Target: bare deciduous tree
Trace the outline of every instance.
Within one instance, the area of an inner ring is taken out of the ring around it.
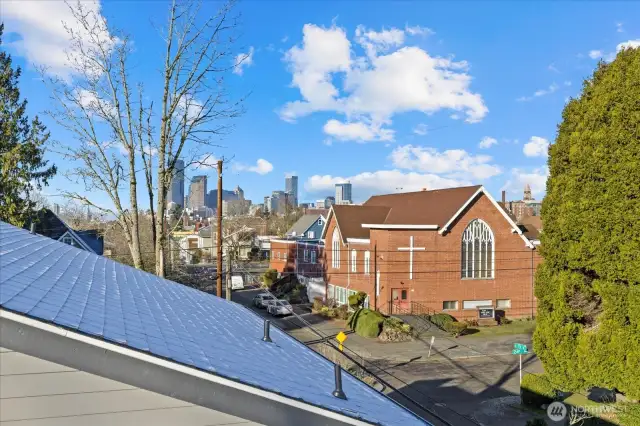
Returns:
[[[164,254],[167,238],[165,219],[167,193],[176,169],[177,159],[184,159],[185,167],[209,161],[215,140],[230,129],[228,120],[241,114],[241,100],[232,103],[226,94],[223,76],[237,65],[231,50],[237,25],[235,17],[231,16],[234,0],[226,2],[214,17],[203,17],[202,2],[193,0],[178,1],[174,0],[169,9],[168,25],[162,37],[166,45],[162,68],[162,97],[156,104],[143,93],[143,83],[131,84],[130,65],[133,48],[128,36],[110,27],[102,16],[86,9],[80,1],[68,5],[78,25],[66,28],[71,39],[71,49],[66,53],[72,72],[72,78],[49,77],[44,69],[42,74],[56,101],[56,108],[49,112],[56,122],[74,135],[78,144],[58,143],[59,151],[77,166],[67,172],[68,177],[84,184],[86,192],[66,191],[64,195],[116,218],[118,225],[123,232],[135,266],[142,269],[145,261],[141,255],[140,220],[137,192],[138,184],[137,173],[143,172],[150,205],[155,273],[164,277]],[[89,194],[96,191],[106,194],[114,207],[100,205]]]

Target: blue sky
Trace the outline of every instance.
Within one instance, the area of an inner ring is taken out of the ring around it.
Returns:
[[[250,94],[244,104],[247,113],[233,121],[234,131],[218,142],[222,147],[209,151],[215,157],[233,158],[225,173],[225,189],[240,185],[248,198],[258,203],[273,190],[284,188],[285,173],[296,173],[300,180],[300,201],[311,201],[333,194],[333,184],[347,179],[352,182],[355,201],[362,201],[372,194],[483,183],[496,197],[505,188],[511,200],[520,198],[525,183],[530,183],[538,199],[543,195],[546,176],[546,146],[553,141],[565,100],[579,93],[583,79],[589,76],[600,58],[610,60],[618,48],[640,46],[640,2],[407,2],[243,1],[235,9],[242,14],[237,53],[251,55],[224,78],[232,99]],[[60,22],[72,19],[61,1],[8,1],[0,9],[5,18],[5,47],[24,70],[20,89],[29,102],[29,115],[41,114],[54,138],[74,145],[74,139],[42,114],[50,105],[49,95],[33,66],[49,65],[53,74],[66,72],[61,55],[67,44]],[[163,44],[151,23],[165,23],[167,7],[163,2],[103,1],[97,5],[110,24],[126,31],[136,43],[134,81],[142,80],[150,91],[159,86]],[[83,189],[59,174],[45,193],[53,195],[67,188]],[[63,171],[73,166],[50,151],[47,155]],[[206,2],[202,15],[214,13],[220,3]],[[214,174],[206,170],[189,170],[187,175],[209,174],[212,189]],[[97,203],[109,204],[104,194],[91,193]]]

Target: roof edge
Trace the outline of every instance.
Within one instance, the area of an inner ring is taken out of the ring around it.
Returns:
[[[297,400],[201,370],[86,335],[0,308],[1,346],[56,363],[145,389],[218,411],[265,424],[279,423],[285,417],[291,425],[305,424],[310,426],[321,425],[352,425],[363,426],[371,424],[303,401]],[[202,386],[211,386],[210,391],[202,393]],[[154,374],[137,375],[142,369]]]
[[[439,225],[429,224],[412,224],[414,225],[409,224],[403,225],[405,224],[364,224],[360,225],[364,228],[377,229],[414,229],[433,230],[437,230],[439,227]]]

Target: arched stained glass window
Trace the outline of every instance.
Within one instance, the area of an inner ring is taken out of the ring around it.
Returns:
[[[462,278],[494,278],[494,237],[492,232],[488,225],[483,221],[479,219],[475,219],[469,223],[462,235],[461,248],[461,256]]]

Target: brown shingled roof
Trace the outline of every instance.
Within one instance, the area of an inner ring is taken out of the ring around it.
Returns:
[[[385,206],[391,208],[384,222],[361,222],[366,223],[409,225],[436,225],[443,227],[465,203],[481,186],[473,186],[424,191],[373,196],[363,204],[367,207],[378,206]]]
[[[332,208],[338,224],[343,240],[350,238],[358,238],[369,239],[369,229],[362,228],[362,223],[383,223],[391,208],[384,206],[369,206],[347,205],[334,205]]]
[[[532,216],[526,215],[521,217],[518,223],[524,234],[527,238],[532,239],[540,239],[540,233],[542,230],[542,222],[540,216]]]

